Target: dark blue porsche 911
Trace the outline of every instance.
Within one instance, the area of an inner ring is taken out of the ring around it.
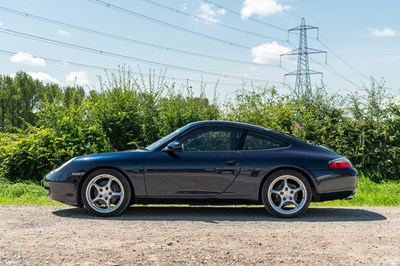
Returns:
[[[272,215],[279,217],[295,217],[305,212],[311,201],[321,201],[351,198],[355,191],[357,183],[357,172],[348,159],[324,147],[307,143],[293,137],[257,126],[239,123],[219,121],[203,121],[188,124],[145,148],[129,151],[88,155],[73,158],[48,174],[43,181],[43,185],[49,192],[50,198],[70,205],[85,207],[88,211],[101,216],[111,216],[119,214],[132,204],[139,203],[157,203],[226,204],[230,203],[263,204]]]

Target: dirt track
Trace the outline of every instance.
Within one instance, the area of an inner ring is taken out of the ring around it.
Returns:
[[[262,207],[134,207],[129,209],[121,216],[109,219],[101,218],[90,215],[83,209],[63,207],[0,206],[0,265],[178,265],[275,265],[400,265],[400,208],[311,208],[302,218],[289,220],[276,219],[266,213]]]

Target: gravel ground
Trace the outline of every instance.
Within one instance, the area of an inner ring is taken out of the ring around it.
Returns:
[[[0,265],[202,265],[363,265],[400,265],[400,208],[311,208],[302,218],[286,220],[273,218],[262,207],[161,207],[157,206],[129,208],[123,215],[112,218],[101,218],[93,216],[82,209],[67,207],[0,206]]]

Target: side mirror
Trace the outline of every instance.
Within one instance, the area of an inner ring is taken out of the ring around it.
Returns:
[[[183,147],[182,149],[182,143],[178,141],[172,141],[174,142],[170,142],[166,147],[162,149],[162,151],[167,152],[175,152],[182,151]]]

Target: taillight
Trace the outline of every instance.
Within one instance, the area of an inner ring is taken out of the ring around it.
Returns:
[[[330,161],[329,164],[330,168],[335,169],[351,168],[352,166],[351,162],[348,160],[344,158],[340,158]]]

